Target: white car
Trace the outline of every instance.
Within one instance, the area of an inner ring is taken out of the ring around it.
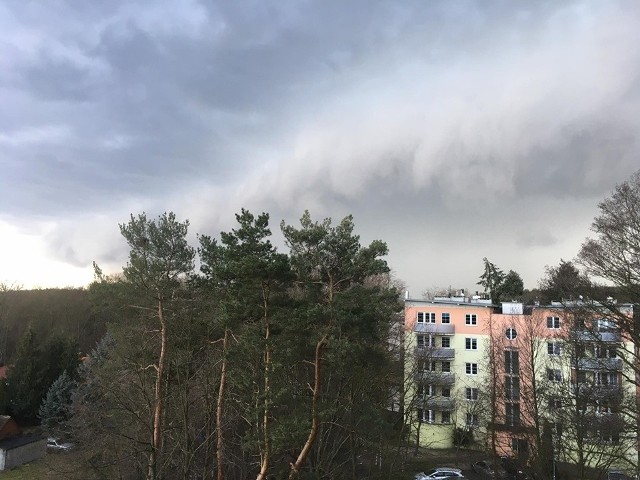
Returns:
[[[439,467],[431,470],[425,473],[423,472],[415,475],[414,480],[420,480],[443,479],[449,479],[464,478],[461,470],[456,468],[443,467]]]
[[[59,442],[58,439],[57,439],[50,437],[47,440],[47,449],[49,449],[55,451],[60,451],[65,452],[70,450],[75,446],[71,443],[65,443]]]

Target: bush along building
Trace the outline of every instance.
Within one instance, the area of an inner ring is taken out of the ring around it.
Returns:
[[[405,304],[405,324],[407,353],[405,364],[405,380],[408,384],[405,408],[413,411],[412,438],[418,445],[430,448],[448,448],[467,445],[487,449],[492,455],[513,457],[541,470],[571,463],[576,479],[617,468],[635,474],[638,469],[638,394],[636,378],[637,352],[633,342],[617,328],[619,319],[633,319],[632,305],[617,305],[610,299],[607,306],[583,301],[527,306],[517,302],[503,302],[499,307],[477,295],[470,298],[462,295],[437,298],[431,301],[406,299]]]

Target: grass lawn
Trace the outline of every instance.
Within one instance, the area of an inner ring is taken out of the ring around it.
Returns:
[[[0,473],[1,480],[34,480],[38,479],[93,480],[96,478],[91,472],[79,467],[78,459],[73,451],[67,454],[59,453],[49,453],[43,458],[28,464]]]

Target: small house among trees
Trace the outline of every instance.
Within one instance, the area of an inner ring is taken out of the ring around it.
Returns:
[[[21,431],[17,423],[9,416],[0,416],[0,471],[10,469],[38,459],[44,457],[46,453],[46,441],[42,436],[25,435],[21,435]]]

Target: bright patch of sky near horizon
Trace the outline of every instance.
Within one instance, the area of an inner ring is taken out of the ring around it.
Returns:
[[[117,228],[131,213],[172,211],[191,220],[191,233],[215,234],[233,227],[234,215],[241,207],[270,212],[277,244],[279,220],[295,223],[305,208],[317,219],[354,214],[357,229],[365,242],[379,237],[389,243],[391,267],[416,297],[423,288],[452,286],[474,289],[485,255],[505,270],[518,270],[532,289],[547,266],[575,257],[597,210],[597,203],[640,166],[638,111],[640,107],[640,4],[632,1],[603,2],[409,1],[201,2],[194,0],[86,2],[26,2],[10,0],[0,5],[0,231],[0,280],[34,286],[86,285],[91,279],[93,259],[109,272],[117,272],[126,261],[126,248]]]

